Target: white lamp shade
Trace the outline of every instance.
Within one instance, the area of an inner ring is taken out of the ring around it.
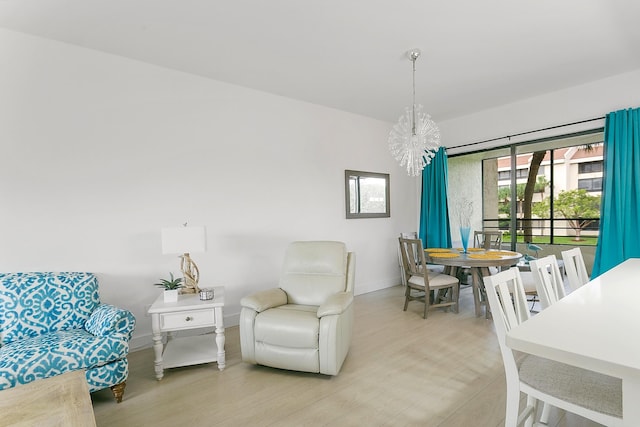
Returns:
[[[164,228],[161,230],[162,240],[162,254],[178,254],[200,252],[206,251],[206,238],[205,227],[192,226],[174,227]]]

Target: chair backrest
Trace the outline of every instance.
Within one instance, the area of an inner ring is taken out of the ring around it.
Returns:
[[[474,231],[474,247],[478,248],[491,249],[501,249],[502,241],[502,231]]]
[[[542,310],[553,304],[565,296],[563,279],[559,269],[558,263],[555,255],[548,255],[548,256],[530,261],[530,266]]]
[[[39,336],[45,333],[59,331],[82,328],[92,313],[100,303],[99,299],[97,278],[92,273],[74,272],[25,272],[23,273],[0,273],[0,343],[5,344],[22,339]]]
[[[428,290],[428,272],[424,250],[421,239],[407,239],[400,237],[399,240],[400,250],[406,270],[408,276],[407,280],[412,276],[420,276],[424,277],[425,286]]]
[[[505,340],[507,332],[516,326],[530,318],[526,297],[520,273],[517,267],[513,267],[496,274],[487,276],[483,279],[486,291],[488,303],[491,311],[505,367],[505,371],[509,381],[517,380],[518,376],[517,366],[515,360],[512,350],[507,346]]]
[[[400,266],[401,280],[403,286],[406,286],[408,278],[407,276],[407,272],[401,252],[399,247],[398,252],[398,261]],[[400,232],[400,238],[411,239],[418,239],[417,232]],[[414,262],[418,262],[417,258]]]
[[[565,270],[571,289],[575,290],[587,283],[590,280],[586,268],[582,253],[580,248],[578,247],[562,252],[562,256],[564,263]]]
[[[353,292],[354,272],[348,270],[355,265],[355,259],[352,254],[348,254],[344,243],[332,241],[307,241],[291,243],[286,252],[279,287],[287,293],[288,303],[295,304],[319,306],[331,295],[342,291]]]

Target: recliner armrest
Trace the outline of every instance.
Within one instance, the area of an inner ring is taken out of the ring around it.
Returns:
[[[350,306],[353,301],[353,294],[350,292],[340,292],[330,296],[325,303],[318,307],[317,314],[318,318],[329,315],[338,315],[342,313]]]
[[[257,312],[261,312],[268,309],[282,305],[287,304],[287,295],[281,288],[275,288],[262,291],[260,291],[242,298],[240,302],[241,306],[244,307],[249,308]]]
[[[103,337],[117,335],[123,336],[130,341],[135,325],[135,318],[132,313],[127,310],[123,309],[107,304],[101,304],[93,312],[87,321],[84,326],[86,330],[94,335]]]

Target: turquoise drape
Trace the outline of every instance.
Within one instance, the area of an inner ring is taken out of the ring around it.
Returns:
[[[603,191],[601,205],[599,239],[597,244],[592,276],[594,278],[629,258],[640,256],[640,108],[615,111],[607,115],[605,123]]]
[[[448,176],[447,155],[444,147],[440,147],[435,156],[431,161],[424,169],[422,175],[422,189],[420,219],[419,236],[422,241],[425,248],[430,247],[440,247],[447,248],[451,247],[451,237],[448,210],[447,190],[448,184]]]

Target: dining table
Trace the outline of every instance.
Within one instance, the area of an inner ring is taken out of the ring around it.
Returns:
[[[459,269],[464,268],[468,268],[472,276],[472,288],[474,300],[475,316],[482,316],[483,306],[486,314],[487,303],[484,293],[483,277],[489,275],[491,267],[501,268],[515,266],[520,260],[523,255],[517,252],[500,250],[489,250],[482,248],[468,248],[466,252],[461,248],[425,248],[425,255],[426,261],[431,264],[441,265],[445,266],[445,273],[456,276]]]
[[[640,340],[638,336],[640,329],[640,258],[631,258],[592,280],[523,323],[511,329],[506,336],[506,344],[513,349],[622,379],[623,426],[640,426]]]

